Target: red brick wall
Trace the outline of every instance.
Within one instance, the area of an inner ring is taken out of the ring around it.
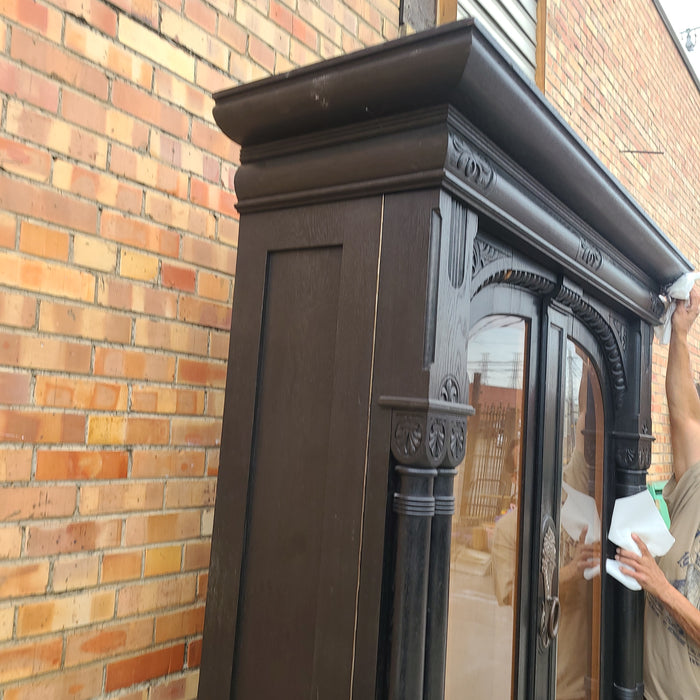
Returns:
[[[698,206],[700,163],[698,155],[698,135],[700,131],[700,93],[677,49],[652,0],[591,0],[547,0],[545,94],[564,117],[696,268],[700,268],[700,210]],[[653,455],[652,478],[668,478],[671,468],[667,410],[663,382],[666,364],[666,348],[655,343],[653,358],[654,383],[652,405],[653,432],[656,438]],[[693,335],[695,379],[700,382],[700,328]]]
[[[211,121],[212,91],[395,37],[399,33],[397,0],[261,0],[257,2],[218,0],[5,0],[0,3],[0,486],[0,699],[11,700],[111,697],[133,700],[175,700],[195,697],[215,491],[237,239],[237,217],[232,182],[239,151]]]

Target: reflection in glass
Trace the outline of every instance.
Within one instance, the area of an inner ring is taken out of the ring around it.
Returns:
[[[452,534],[446,682],[446,700],[461,700],[465,697],[503,699],[511,697],[513,677],[517,566],[521,472],[525,369],[527,364],[528,326],[524,319],[508,316],[490,316],[474,328],[469,343],[470,402],[477,412],[469,419],[469,436],[464,464],[459,468],[455,491],[456,503]]]
[[[599,696],[600,555],[603,457],[603,415],[601,391],[597,375],[590,359],[580,347],[568,339],[565,360],[562,456],[563,471],[560,546],[559,594],[561,606],[561,616],[557,647],[557,700],[581,700]]]

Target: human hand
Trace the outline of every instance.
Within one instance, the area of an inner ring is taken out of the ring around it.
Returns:
[[[560,583],[565,583],[572,580],[583,578],[585,570],[599,565],[600,561],[600,542],[586,544],[585,540],[588,529],[586,525],[582,530],[578,539],[574,555],[571,561],[561,568],[559,575],[559,579]]]
[[[642,554],[638,555],[631,551],[618,548],[615,559],[622,565],[620,572],[633,578],[647,591],[657,597],[661,598],[665,589],[671,585],[668,581],[643,541],[638,535],[633,533],[632,538],[639,548]]]
[[[696,285],[691,289],[688,301],[677,300],[675,309],[671,319],[673,332],[687,334],[690,328],[700,312],[700,291]]]

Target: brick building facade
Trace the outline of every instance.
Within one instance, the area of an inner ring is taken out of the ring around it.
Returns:
[[[178,700],[196,697],[203,617],[236,260],[237,219],[233,181],[239,151],[218,129],[211,118],[211,92],[394,38],[402,32],[398,2],[387,0],[264,0],[257,2],[207,0],[0,0],[0,461],[0,700],[112,697],[124,700]],[[696,185],[700,168],[695,156],[700,123],[698,88],[652,0],[583,3],[549,0],[540,15],[538,81],[547,98],[692,262],[698,266]],[[669,451],[662,383],[657,381],[653,407],[656,436],[654,471],[661,477],[668,472]],[[664,349],[655,351],[655,372],[663,375]]]

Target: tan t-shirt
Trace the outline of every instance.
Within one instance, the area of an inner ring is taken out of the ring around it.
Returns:
[[[647,594],[645,618],[644,667],[645,699],[650,700],[672,700],[700,698],[700,647],[688,639],[685,632],[656,597]],[[686,472],[677,483],[671,478],[663,492],[668,507],[671,524],[670,530],[676,540],[667,554],[659,558],[658,563],[667,578],[696,608],[700,609],[700,462]]]

